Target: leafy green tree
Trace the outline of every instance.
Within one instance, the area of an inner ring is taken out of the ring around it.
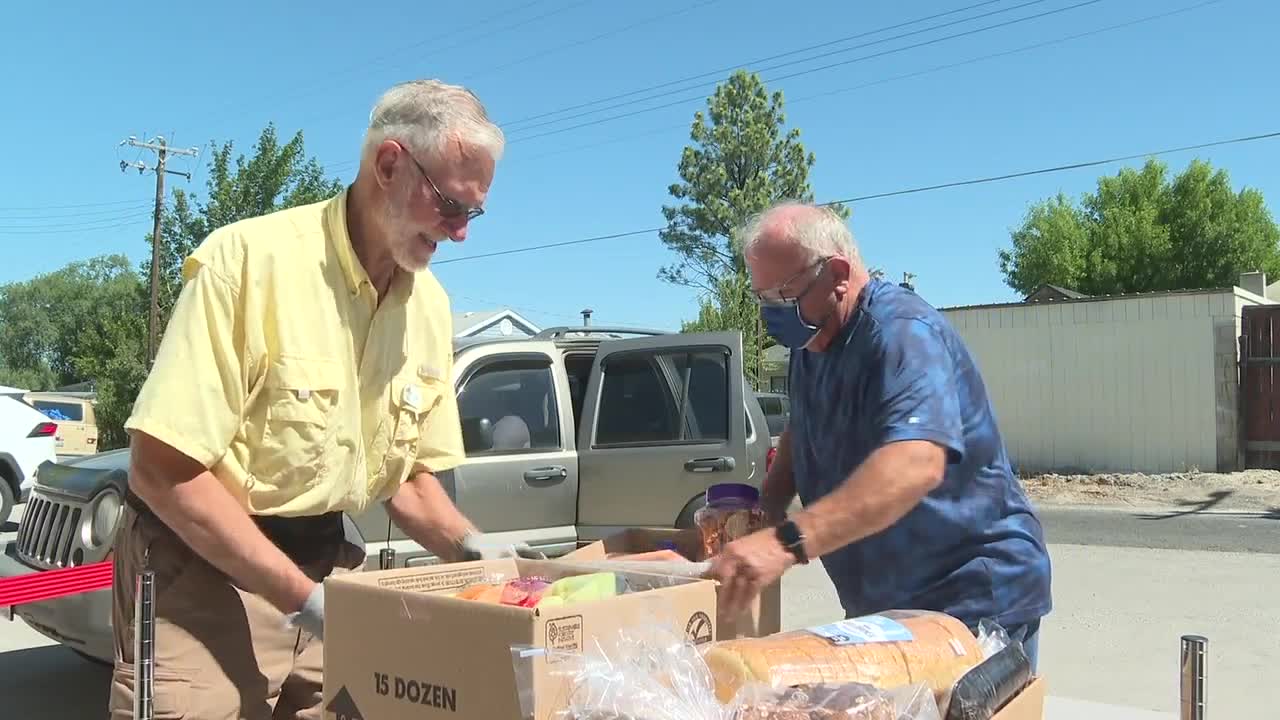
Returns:
[[[145,368],[140,358],[145,351],[145,316],[139,315],[147,300],[140,279],[124,255],[106,255],[72,263],[57,271],[0,287],[0,353],[4,364],[3,383],[34,390],[48,390],[92,377],[99,392],[97,413],[101,447],[106,450],[124,443],[120,428],[125,417],[115,418],[120,406],[127,410],[132,400],[112,404],[113,395],[130,382],[135,389]]]
[[[249,158],[242,154],[233,158],[234,143],[210,144],[214,148],[207,170],[205,198],[176,187],[163,212],[159,294],[161,336],[182,286],[181,271],[183,262],[213,230],[240,220],[326,199],[342,191],[343,182],[326,176],[317,159],[306,157],[302,131],[281,146],[274,125],[269,124],[261,133]],[[147,307],[149,303],[150,261],[140,266],[140,291],[133,314],[116,317],[95,327],[88,339],[94,350],[83,357],[81,366],[86,376],[95,378],[98,395],[97,416],[103,437],[102,448],[123,446],[128,440],[123,428],[146,374]],[[149,234],[146,239],[149,249],[152,239]]]
[[[667,225],[658,237],[679,259],[659,270],[660,280],[700,290],[698,319],[684,325],[684,331],[736,330],[743,332],[745,363],[750,379],[758,384],[763,350],[770,345],[751,294],[749,277],[733,232],[748,218],[780,200],[814,201],[807,177],[816,157],[801,144],[799,129],[786,130],[782,92],[769,93],[757,74],[737,71],[718,87],[707,102],[707,110],[695,113],[690,139],[692,143],[684,149],[677,170],[682,181],[669,186],[669,194],[681,203],[661,208]],[[847,207],[834,206],[843,218],[850,216]]]
[[[110,312],[118,312],[120,303],[137,298],[139,279],[124,255],[110,255],[74,262],[59,270],[0,287],[0,360],[7,371],[24,378],[23,386],[33,389],[45,389],[81,380],[76,360],[84,346],[82,329]],[[136,313],[136,306],[127,310]]]
[[[240,155],[233,158],[234,143],[211,144],[214,148],[209,164],[204,200],[180,188],[175,189],[162,217],[162,238],[160,300],[162,330],[181,288],[181,268],[184,261],[213,230],[240,220],[258,216],[282,209],[317,202],[333,196],[343,189],[343,183],[338,179],[327,177],[318,161],[305,155],[303,134],[300,130],[286,143],[281,145],[274,125],[270,124],[261,132],[250,158]],[[145,284],[150,282],[150,260],[142,264],[141,272]],[[150,248],[151,238],[148,234],[147,243]]]
[[[1280,232],[1259,191],[1252,189],[1233,190],[1227,172],[1197,159],[1170,181],[1166,164],[1151,158],[1140,170],[1127,168],[1098,180],[1096,192],[1084,194],[1078,206],[1061,193],[1032,206],[1019,226],[1011,232],[1012,247],[998,251],[999,267],[1008,286],[1027,295],[1046,282],[1093,295],[1220,287],[1235,285],[1241,272],[1261,270],[1274,277],[1280,269]]]
[[[75,262],[56,272],[0,287],[0,382],[37,391],[91,379],[97,393],[96,413],[102,451],[128,444],[123,427],[146,374],[147,309],[149,302],[150,264],[148,260],[136,271],[122,254]],[[162,214],[160,298],[162,329],[181,288],[181,264],[212,230],[239,220],[332,197],[343,188],[341,181],[326,177],[317,160],[305,156],[301,131],[282,146],[272,125],[262,130],[251,157],[232,155],[233,143],[215,146],[208,169],[204,199],[177,187]]]

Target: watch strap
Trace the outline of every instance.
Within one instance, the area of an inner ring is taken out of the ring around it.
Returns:
[[[780,542],[796,559],[799,564],[808,564],[809,558],[804,546],[805,537],[793,520],[787,519],[778,524],[775,531]]]

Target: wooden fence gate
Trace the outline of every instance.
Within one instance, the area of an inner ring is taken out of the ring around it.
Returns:
[[[1242,336],[1240,340],[1241,375],[1239,389],[1239,406],[1242,423],[1245,467],[1280,469],[1280,306],[1274,305],[1244,306],[1242,314]]]

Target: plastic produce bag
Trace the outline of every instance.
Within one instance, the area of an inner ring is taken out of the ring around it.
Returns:
[[[595,601],[641,590],[651,589],[648,583],[636,583],[612,572],[595,572],[587,571],[581,574],[571,575],[557,579],[538,576],[521,576],[490,573],[467,584],[455,593],[454,597],[466,600],[528,608],[537,608],[568,605]],[[658,581],[651,585],[662,586]]]

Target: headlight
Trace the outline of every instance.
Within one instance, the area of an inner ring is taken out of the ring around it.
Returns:
[[[100,547],[108,543],[112,540],[121,511],[122,505],[120,495],[114,490],[108,490],[101,493],[95,500],[91,509],[90,532],[90,542],[95,547]]]

